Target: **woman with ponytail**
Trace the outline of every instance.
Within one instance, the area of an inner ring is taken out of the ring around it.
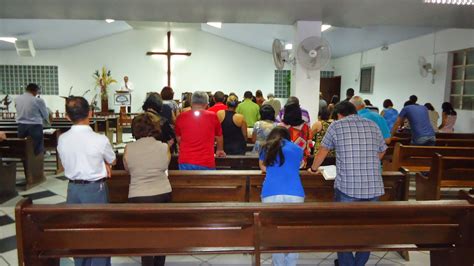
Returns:
[[[442,122],[440,126],[439,127],[439,132],[444,133],[452,133],[454,132],[454,128],[456,121],[457,117],[457,113],[449,102],[444,102],[442,105]]]
[[[289,130],[284,127],[277,126],[271,131],[265,143],[262,147],[259,158],[259,163],[260,167],[266,174],[262,189],[261,197],[263,203],[299,203],[304,202],[304,192],[299,173],[300,163],[303,159],[303,150],[295,144],[291,142]],[[273,265],[282,266],[296,266],[298,258],[298,253],[279,253],[272,255]]]

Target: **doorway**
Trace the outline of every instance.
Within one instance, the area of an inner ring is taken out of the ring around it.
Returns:
[[[336,95],[341,99],[340,97],[341,81],[341,76],[335,76],[337,77],[327,78],[320,78],[320,91],[322,94],[322,98],[329,104],[333,96]]]

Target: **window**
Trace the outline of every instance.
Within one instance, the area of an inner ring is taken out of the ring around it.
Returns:
[[[58,95],[58,66],[21,65],[0,65],[0,94],[18,95],[23,93],[26,86],[30,83],[35,83],[39,85],[41,89],[41,94],[46,95]]]
[[[371,93],[373,92],[374,74],[375,69],[374,65],[369,67],[365,67],[361,68],[360,77],[360,93]]]
[[[334,76],[334,71],[320,71],[320,77],[323,78],[333,78]]]
[[[290,96],[291,78],[291,71],[289,70],[275,70],[274,77],[274,93],[276,98],[287,98]]]
[[[452,69],[451,76],[450,97],[450,101],[454,108],[459,109],[470,110],[474,110],[474,49],[469,49],[465,50],[457,51],[452,53]]]

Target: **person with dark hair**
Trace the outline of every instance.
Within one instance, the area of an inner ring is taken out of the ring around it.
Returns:
[[[413,103],[414,104],[416,104],[418,99],[419,98],[415,95],[411,95],[409,98],[409,101]]]
[[[311,135],[313,136],[313,140],[315,144],[314,147],[314,152],[316,153],[319,149],[321,145],[322,140],[327,131],[328,128],[333,121],[333,119],[331,119],[330,114],[327,107],[322,109],[319,113],[318,120],[312,125],[311,130]],[[329,155],[329,156],[334,158],[335,154],[332,150]]]
[[[454,132],[454,128],[457,118],[457,114],[450,102],[444,102],[442,105],[442,121],[440,126],[439,127],[439,132],[444,133],[452,133]]]
[[[294,104],[298,105],[300,109],[302,114],[302,118],[308,126],[309,127],[311,126],[310,122],[310,116],[308,111],[300,106],[299,100],[298,98],[294,96],[290,96],[287,101],[286,105]],[[284,108],[282,109],[281,109],[276,119],[276,121],[280,123],[281,122],[283,121],[285,114],[285,108]]]
[[[299,173],[299,167],[303,157],[303,151],[296,145],[290,141],[290,133],[285,127],[275,127],[270,133],[259,155],[259,163],[261,170],[266,174],[262,188],[261,197],[263,203],[300,203],[304,202],[305,193],[302,185]],[[272,254],[273,265],[293,266],[297,264],[298,257],[298,253],[279,253],[277,254]]]
[[[379,112],[379,111],[378,107],[374,107],[372,103],[371,103],[369,99],[364,99],[365,107],[367,109],[378,114]]]
[[[115,164],[116,157],[108,138],[105,136],[94,132],[89,124],[92,113],[90,110],[88,102],[82,97],[69,97],[66,102],[66,111],[67,117],[74,125],[67,131],[59,136],[57,150],[64,169],[64,175],[69,181],[67,191],[66,203],[71,204],[101,204],[108,203],[108,191],[106,179],[111,176],[110,166]],[[97,257],[95,258],[74,258],[75,265],[111,265],[110,257]]]
[[[163,102],[159,93],[154,92],[149,94],[148,98],[145,101],[141,109],[145,112],[149,112],[157,116],[157,121],[160,121],[161,131],[160,138],[156,139],[166,143],[172,147],[172,151],[175,151],[176,136],[173,128],[170,122],[163,114],[163,109],[168,109],[171,113],[171,108],[167,105],[163,105]]]
[[[411,100],[405,102],[405,107],[401,110],[397,119],[392,129],[392,136],[396,133],[399,127],[404,124],[405,120],[408,120],[410,128],[411,134],[411,144],[421,146],[434,146],[436,142],[435,131],[434,131],[429,118],[428,109],[424,106],[415,103]]]
[[[247,124],[248,128],[253,128],[255,123],[256,122],[260,119],[260,115],[259,112],[260,106],[252,101],[252,92],[248,91],[247,90],[244,94],[244,101],[239,104],[236,110],[236,112],[243,115]]]
[[[335,110],[339,119],[333,122],[329,127],[321,143],[320,148],[315,156],[312,166],[307,170],[313,173],[316,173],[331,149],[336,151],[336,176],[334,184],[336,202],[347,202],[378,201],[379,197],[384,194],[384,185],[381,173],[381,160],[385,153],[387,146],[376,123],[370,120],[360,117],[357,113],[355,106],[349,102],[342,102],[336,105]],[[337,252],[338,259],[336,265],[365,265],[369,258],[371,252],[356,252],[355,257],[352,252]]]
[[[393,108],[393,104],[391,100],[390,99],[386,99],[385,101],[384,99],[383,105],[384,109],[382,111],[380,115],[384,118],[388,125],[389,129],[392,129],[395,122],[398,116],[398,112],[397,110]]]
[[[217,116],[221,124],[224,142],[224,152],[228,155],[245,155],[246,150],[247,138],[247,125],[243,115],[239,114],[235,112],[238,102],[237,98],[234,96],[230,96],[227,100],[227,110],[221,110],[217,112]]]
[[[209,101],[207,93],[200,91],[195,91],[192,96],[192,108],[190,111],[181,113],[176,122],[176,133],[179,145],[179,156],[178,161],[180,170],[211,170],[215,169],[215,156],[220,157],[225,157],[222,129],[218,119],[215,113],[206,110]],[[214,145],[215,141],[217,147],[214,155]]]
[[[301,109],[297,103],[286,103],[284,110],[285,114],[282,122],[277,125],[282,126],[288,129],[290,133],[290,140],[298,146],[303,150],[304,157],[301,165],[301,169],[305,167],[307,158],[310,154],[310,143],[311,139],[309,126],[305,122],[302,118],[302,113]]]
[[[436,111],[431,103],[425,103],[425,105],[424,105],[428,110],[428,111],[430,122],[432,126],[434,131],[437,132],[438,132],[438,127],[439,113]]]
[[[179,107],[177,103],[173,98],[174,98],[174,92],[172,88],[168,86],[164,86],[160,94],[163,101],[163,105],[165,105],[169,106],[172,112],[171,120],[168,120],[173,123],[176,119],[180,112]]]
[[[166,203],[171,201],[171,193],[172,189],[167,174],[168,167],[171,157],[169,147],[167,144],[157,140],[160,139],[161,129],[159,118],[154,113],[146,112],[135,117],[132,121],[132,133],[136,141],[127,144],[124,151],[123,160],[125,170],[130,173],[130,181],[128,195],[128,202],[133,203]],[[165,256],[145,256],[141,258],[142,265],[148,265],[161,266],[165,265]]]
[[[263,94],[261,90],[257,90],[255,95],[256,103],[260,106],[262,106],[265,101],[265,97],[264,99]]]
[[[208,112],[209,111],[216,113],[221,110],[227,110],[227,106],[225,103],[227,102],[224,94],[222,91],[219,91],[215,92],[213,97],[215,102],[214,106],[208,108]],[[237,102],[238,104],[238,100],[236,97]]]
[[[333,95],[330,102],[328,106],[328,110],[331,119],[335,120],[334,109],[336,104],[340,102],[339,97],[338,95]]]
[[[327,101],[324,99],[323,94],[321,91],[319,94],[319,108],[318,113],[320,113],[323,109],[327,109],[328,105]]]
[[[351,98],[355,95],[355,92],[353,88],[350,88],[346,90],[346,99],[341,102],[349,102]]]
[[[181,109],[181,113],[184,112],[191,110],[191,101],[192,93],[186,92],[188,93],[184,93],[182,97],[183,98],[182,101]]]
[[[264,104],[260,109],[260,120],[255,123],[252,134],[252,141],[254,144],[253,152],[259,153],[268,136],[273,129],[276,125],[275,120],[275,111],[272,106],[268,104]]]
[[[14,99],[16,111],[17,111],[16,117],[16,121],[18,124],[18,137],[21,138],[31,137],[33,142],[34,150],[34,154],[43,156],[44,150],[43,121],[44,120],[49,120],[49,114],[45,103],[43,99],[39,98],[40,87],[37,84],[31,83],[26,86],[25,93],[19,96]]]

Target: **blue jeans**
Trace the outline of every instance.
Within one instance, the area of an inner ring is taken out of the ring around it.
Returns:
[[[364,266],[367,262],[370,256],[370,252],[356,252],[355,257],[352,252],[338,252],[337,254],[339,266]],[[335,191],[335,202],[350,202],[377,201],[380,199],[377,197],[366,199],[360,199],[348,196],[336,188]]]
[[[179,164],[179,170],[217,170],[214,168],[210,168],[203,166],[191,164]]]
[[[436,142],[436,137],[434,136],[424,136],[416,139],[412,139],[411,142],[412,145],[425,146],[435,146]]]
[[[80,184],[68,183],[67,198],[66,203],[71,204],[94,204],[108,203],[108,190],[107,185],[104,181],[99,183]],[[94,258],[74,258],[75,266],[111,266],[111,257],[96,257]]]
[[[272,261],[274,266],[296,266],[299,255],[298,253],[274,253],[276,254],[272,254]],[[275,196],[270,196],[262,198],[262,202],[265,203],[300,203],[304,202],[304,197],[295,196],[289,195],[273,195]]]

